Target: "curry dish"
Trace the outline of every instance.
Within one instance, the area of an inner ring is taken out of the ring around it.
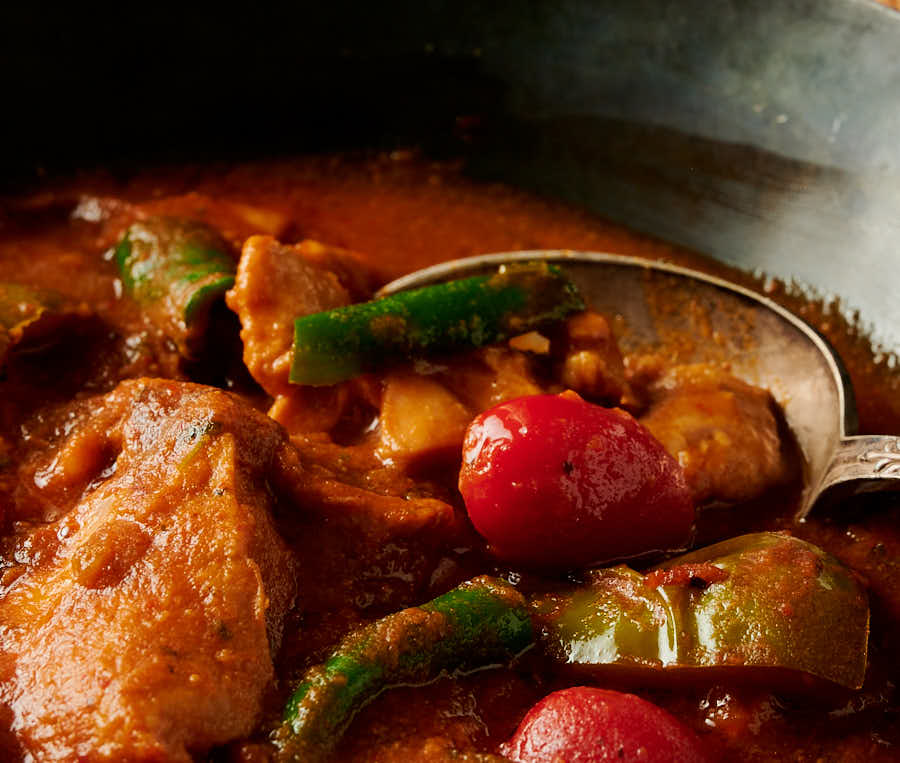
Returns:
[[[0,214],[0,755],[3,760],[345,760],[349,761],[890,760],[900,756],[896,646],[900,628],[900,504],[793,522],[803,482],[802,458],[773,397],[716,365],[675,365],[664,353],[622,354],[616,318],[586,306],[559,270],[532,264],[473,281],[362,307],[386,281],[426,265],[477,253],[548,248],[620,252],[711,269],[704,259],[502,186],[473,184],[454,166],[395,154],[150,170],[125,176],[86,175],[1,201]],[[838,315],[774,289],[773,295],[825,332],[849,365],[858,396],[862,431],[900,432],[899,378]],[[437,328],[415,334],[410,316],[418,311]],[[357,323],[363,338],[347,344]]]

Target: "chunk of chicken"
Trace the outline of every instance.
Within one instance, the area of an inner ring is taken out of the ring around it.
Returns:
[[[649,389],[651,403],[648,411],[640,420],[684,468],[688,483],[697,503],[716,501],[734,503],[749,500],[782,483],[790,476],[789,460],[786,455],[787,443],[783,443],[776,414],[776,404],[768,391],[748,384],[715,366],[699,364],[673,368]]]
[[[279,427],[228,393],[197,385],[158,380],[127,381],[91,406],[90,414],[34,475],[35,489],[56,502],[75,496],[72,507],[59,518],[19,536],[13,557],[21,562],[3,577],[8,587],[0,601],[2,649],[10,659],[0,679],[0,698],[13,717],[12,728],[24,753],[41,760],[183,760],[252,731],[259,718],[263,693],[274,676],[272,654],[279,643],[283,618],[295,595],[296,563],[276,531],[269,511],[272,501],[268,479],[284,464],[283,451],[292,447]]]
[[[292,432],[328,431],[335,426],[350,401],[351,386],[344,384],[327,387],[300,387],[290,384],[289,375],[292,359],[293,325],[295,317],[343,306],[363,297],[369,282],[368,271],[353,253],[309,241],[290,246],[282,244],[270,236],[251,236],[243,246],[234,287],[226,295],[227,304],[238,316],[242,325],[241,336],[244,348],[244,362],[254,379],[275,399],[269,414]]]
[[[408,465],[413,468],[460,457],[465,432],[474,415],[455,395],[433,378],[403,371],[390,373],[385,380],[381,406],[379,456],[383,459]]]
[[[513,398],[541,393],[546,391],[535,377],[528,354],[500,346],[489,346],[449,360],[446,369],[437,374],[442,383],[473,411],[473,415]]]
[[[384,379],[380,404],[379,435],[376,451],[381,459],[407,471],[429,466],[452,463],[460,458],[465,431],[475,414],[512,398],[542,393],[544,389],[534,378],[527,353],[499,346],[491,346],[446,359],[446,365],[432,367],[427,375],[404,369],[388,373]]]
[[[562,340],[564,350],[558,374],[562,384],[584,396],[614,405],[634,406],[636,401],[627,379],[622,355],[608,321],[604,316],[591,309],[571,316],[565,323]]]
[[[292,356],[293,322],[297,316],[318,312],[349,304],[352,297],[335,274],[309,261],[303,252],[303,245],[285,246],[269,236],[256,235],[248,238],[243,247],[234,287],[226,295],[227,304],[239,317],[242,325],[241,336],[244,346],[244,361],[253,378],[273,397],[293,391],[288,379]]]

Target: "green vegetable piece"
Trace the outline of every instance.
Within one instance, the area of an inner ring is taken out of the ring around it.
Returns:
[[[727,672],[729,680],[770,681],[789,689],[803,688],[810,683],[803,675],[855,690],[861,687],[865,674],[869,625],[867,595],[854,575],[835,558],[809,543],[780,533],[760,533],[741,536],[677,558],[644,575],[622,566],[594,572],[588,587],[539,597],[532,603],[546,652],[577,672],[630,674],[649,679],[680,674],[700,679]]]
[[[236,268],[227,244],[214,230],[198,222],[173,218],[158,217],[136,222],[131,225],[115,249],[115,257],[125,289],[142,307],[147,315],[176,345],[183,356],[191,358],[197,354],[205,329],[211,305],[234,285]]]
[[[80,305],[53,291],[34,288],[15,283],[0,282],[0,365],[1,367],[12,348],[20,344],[39,345],[50,337],[68,318],[86,316],[90,312],[85,305]]]
[[[502,266],[496,274],[473,277],[429,286],[362,303],[297,318],[294,325],[294,348],[290,381],[297,384],[328,385],[353,377],[386,361],[420,356],[426,353],[475,348],[503,340],[584,309],[584,304],[574,284],[557,268],[546,263],[528,263]]]
[[[447,673],[473,670],[507,662],[532,644],[532,629],[524,597],[503,581],[485,576],[480,576],[419,607],[410,608],[378,620],[346,636],[326,662],[310,669],[285,706],[283,725],[273,735],[283,760],[312,761],[327,757],[358,710],[385,690],[394,686],[427,683]]]

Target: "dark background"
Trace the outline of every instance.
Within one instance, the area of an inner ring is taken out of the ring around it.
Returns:
[[[15,4],[0,11],[1,181],[6,190],[26,187],[45,175],[100,165],[120,170],[147,162],[242,158],[355,148],[420,147],[431,156],[464,156],[469,172],[582,204],[613,219],[739,265],[812,284],[823,294],[841,294],[890,349],[900,344],[900,68],[900,15],[868,0],[641,0],[452,2],[297,4],[275,8],[132,7],[99,17],[76,5],[60,9]]]

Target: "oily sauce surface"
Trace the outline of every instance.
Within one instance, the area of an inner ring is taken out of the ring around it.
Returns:
[[[372,157],[322,157],[242,165],[168,168],[122,177],[96,173],[0,203],[0,279],[53,289],[90,305],[99,319],[78,325],[58,353],[16,356],[7,368],[0,398],[0,517],[5,535],[33,517],[11,514],[12,497],[23,490],[16,470],[37,450],[57,441],[66,432],[56,410],[74,400],[109,391],[122,379],[151,375],[213,383],[243,394],[264,412],[268,400],[237,362],[221,361],[235,354],[226,335],[217,355],[185,369],[164,337],[144,321],[137,307],[125,296],[109,254],[133,208],[203,220],[217,227],[238,249],[246,236],[264,231],[285,241],[314,239],[363,253],[382,282],[436,262],[487,252],[548,248],[593,250],[656,258],[706,270],[760,289],[750,277],[565,206],[535,198],[501,185],[477,185],[463,178],[460,166],[425,162],[408,151]],[[863,691],[848,697],[797,700],[756,689],[716,686],[638,690],[640,694],[672,711],[728,760],[891,760],[900,756],[896,646],[900,630],[900,503],[895,499],[835,518],[815,517],[795,528],[788,519],[796,492],[787,491],[764,511],[749,507],[731,523],[719,516],[708,521],[712,537],[756,529],[787,528],[836,555],[869,582],[872,611],[869,676]],[[452,551],[417,542],[379,545],[324,523],[282,512],[277,518],[281,535],[304,562],[299,606],[287,619],[276,667],[278,678],[266,702],[265,718],[256,736],[212,754],[232,759],[265,759],[263,736],[299,672],[322,657],[349,627],[424,600],[477,573],[503,571],[464,542]],[[578,682],[528,659],[515,670],[491,670],[422,687],[389,691],[362,711],[339,749],[338,759],[383,761],[440,758],[450,749],[492,751],[510,735],[529,706],[549,692]],[[772,282],[764,290],[822,330],[849,366],[856,391],[862,432],[900,433],[900,375],[877,362],[864,337],[834,310],[792,296]],[[458,505],[454,474],[427,475],[428,491]],[[14,741],[0,730],[5,760],[18,755]],[[13,658],[0,652],[0,678]],[[0,729],[12,722],[0,714]]]

